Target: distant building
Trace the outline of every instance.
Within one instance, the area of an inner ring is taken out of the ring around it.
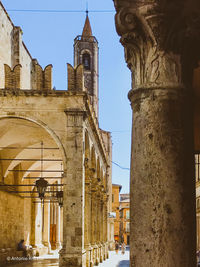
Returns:
[[[120,203],[119,207],[120,219],[120,242],[125,242],[128,246],[130,243],[130,194],[120,194]]]
[[[119,196],[122,186],[117,184],[112,184],[112,213],[113,211],[116,215],[115,219],[114,220],[114,239],[118,241],[120,241],[120,223],[119,208],[120,204],[119,200]]]

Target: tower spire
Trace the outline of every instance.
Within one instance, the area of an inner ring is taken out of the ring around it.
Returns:
[[[92,35],[92,31],[89,19],[88,12],[89,14],[88,8],[88,4],[87,2],[86,11],[86,18],[82,34],[83,37],[91,37]]]

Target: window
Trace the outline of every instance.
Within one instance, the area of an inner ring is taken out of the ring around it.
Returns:
[[[126,212],[126,219],[130,219],[130,211],[128,209]]]
[[[123,218],[123,210],[121,210],[120,213],[120,218]]]
[[[82,62],[84,66],[84,67],[86,70],[90,70],[90,57],[89,53],[85,53],[83,54],[83,58]]]
[[[128,221],[126,224],[126,232],[130,232],[130,223]]]

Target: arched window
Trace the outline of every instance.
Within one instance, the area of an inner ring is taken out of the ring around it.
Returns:
[[[84,66],[84,67],[86,70],[90,70],[90,54],[89,53],[85,53],[83,54],[83,58],[82,62]]]

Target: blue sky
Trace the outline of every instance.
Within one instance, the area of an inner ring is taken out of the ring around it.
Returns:
[[[60,90],[67,90],[67,70],[66,63],[73,63],[73,44],[74,38],[82,33],[85,17],[85,12],[65,13],[46,13],[24,12],[14,12],[9,10],[18,9],[30,9],[67,10],[86,10],[86,0],[24,0],[1,0],[7,10],[14,24],[21,27],[23,32],[23,39],[33,58],[37,58],[39,62],[43,67],[49,64],[53,64],[53,86]],[[131,75],[124,60],[124,53],[123,48],[119,42],[119,37],[115,31],[114,16],[115,12],[103,13],[105,12],[89,12],[89,16],[92,28],[93,34],[97,39],[99,43],[99,99],[100,105],[99,112],[100,128],[112,132],[113,150],[113,161],[123,167],[130,168],[131,127],[131,109],[127,94],[131,87]],[[117,183],[122,185],[122,193],[129,192],[129,170],[123,170],[113,164],[113,183]],[[88,0],[89,10],[114,10],[113,0]]]

